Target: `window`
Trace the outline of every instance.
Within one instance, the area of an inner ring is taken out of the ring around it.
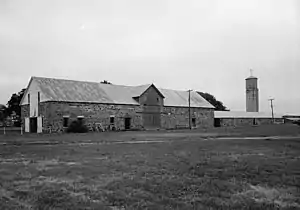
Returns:
[[[68,125],[69,117],[63,117],[63,127],[68,127]]]
[[[116,117],[112,116],[110,118],[110,124],[114,124],[115,118]]]
[[[30,104],[30,94],[28,94],[28,104]]]
[[[78,116],[77,119],[80,123],[82,123],[84,118],[84,116]]]
[[[159,102],[159,98],[157,98],[157,102]]]
[[[40,103],[40,92],[38,92],[38,103]]]

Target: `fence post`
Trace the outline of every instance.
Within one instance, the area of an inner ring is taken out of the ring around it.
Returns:
[[[5,127],[4,125],[4,136],[6,134]]]
[[[21,131],[21,135],[23,135],[23,131],[22,126],[20,127]]]

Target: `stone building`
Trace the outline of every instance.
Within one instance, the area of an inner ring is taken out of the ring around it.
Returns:
[[[300,115],[298,114],[293,114],[295,115],[289,114],[287,114],[283,116],[283,118],[286,124],[287,123],[291,123],[300,125]]]
[[[197,93],[193,91],[189,92],[158,88],[153,84],[137,86],[126,86],[79,81],[49,78],[32,77],[21,102],[21,111],[22,125],[26,132],[42,133],[45,132],[64,132],[70,123],[75,120],[83,120],[91,131],[99,129],[104,130],[165,129],[170,129],[185,128],[191,126],[197,128],[206,128],[213,127],[214,119],[214,107]],[[190,98],[190,107],[189,104],[189,96]]]
[[[215,111],[214,114],[215,119],[214,120],[214,126],[217,127],[236,127],[245,126],[260,125],[273,124],[273,120],[272,115],[271,113],[255,112],[230,111],[229,111]],[[274,115],[274,123],[278,124],[280,123],[284,123],[284,119],[283,119],[282,115],[276,115],[278,114]]]

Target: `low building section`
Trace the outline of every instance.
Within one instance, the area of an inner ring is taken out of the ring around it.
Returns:
[[[214,114],[215,117],[214,122],[214,126],[217,127],[235,127],[242,126],[261,125],[277,123],[276,124],[284,123],[284,119],[283,119],[282,115],[274,114],[273,118],[271,113],[255,112],[249,112],[229,111],[215,111]]]
[[[291,123],[300,125],[300,115],[296,114],[287,114],[283,116],[285,123]]]

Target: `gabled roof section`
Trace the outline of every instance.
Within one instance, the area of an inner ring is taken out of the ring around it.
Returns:
[[[151,87],[154,87],[157,91],[164,99],[164,106],[184,107],[188,107],[188,91],[181,91],[158,88],[153,84],[142,85],[138,86],[128,86],[108,84],[104,84],[95,82],[77,81],[72,80],[37,77],[32,77],[29,83],[28,88],[33,81],[37,84],[39,89],[48,101],[73,102],[101,103],[114,104],[118,104],[139,105],[138,101],[134,99],[140,96]],[[198,94],[192,91],[191,94],[191,107],[214,108],[213,106]]]
[[[153,84],[149,85],[148,86],[139,96],[143,95],[146,91],[148,91],[149,88],[153,87],[158,93],[162,98],[165,98],[161,91]]]
[[[19,104],[20,105],[22,105],[24,101],[25,96],[26,97],[29,90],[30,84],[31,86],[33,79],[36,77],[31,77],[29,82],[24,93],[22,98]]]

